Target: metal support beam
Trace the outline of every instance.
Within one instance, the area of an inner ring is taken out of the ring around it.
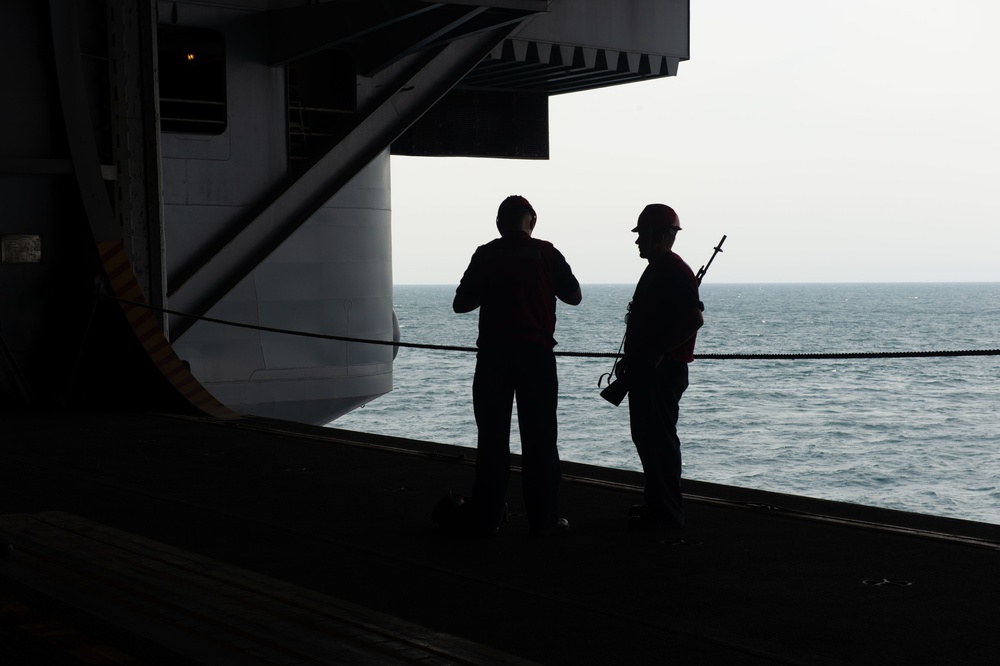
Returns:
[[[352,53],[360,74],[370,76],[412,54],[479,32],[506,26],[513,27],[537,12],[522,9],[498,8],[486,6],[455,5],[451,3],[414,3],[410,0],[396,0],[376,4],[363,0],[348,10],[343,3],[329,3],[266,13],[270,42],[270,65],[280,65],[321,50],[338,49]]]
[[[440,4],[416,4],[402,0],[391,0],[387,2],[373,2],[369,0],[348,0],[273,11],[262,14],[266,18],[270,37],[270,62],[272,66],[285,64],[294,59],[329,48],[342,46],[371,37],[372,33],[438,8]]]
[[[155,0],[106,0],[111,114],[114,134],[113,153],[117,169],[113,200],[122,229],[122,236],[136,277],[148,303],[162,309],[165,296],[165,262],[159,140],[159,111],[156,91],[157,35]],[[156,315],[161,328],[166,331],[166,315]]]
[[[80,193],[93,236],[96,242],[118,240],[120,235],[103,176],[90,113],[90,104],[84,86],[85,79],[82,66],[78,26],[79,3],[75,0],[49,0],[55,66],[62,112],[71,157]]]
[[[543,12],[548,10],[551,0],[448,0],[448,4],[476,6],[494,8],[524,10],[534,12]],[[431,3],[437,0],[420,0],[420,2]]]
[[[489,16],[483,17],[488,20],[482,25],[476,25],[475,18],[484,16],[485,8],[449,8],[432,13],[426,13],[402,24],[394,26],[391,30],[380,31],[380,39],[367,42],[367,48],[353,50],[361,74],[368,76],[407,56],[483,29],[494,29],[499,27],[520,22],[524,16],[507,17],[501,22],[493,20]]]
[[[391,93],[382,98],[343,140],[292,183],[266,198],[254,207],[255,214],[236,227],[241,230],[208,258],[199,262],[199,267],[183,284],[170,285],[169,304],[171,309],[202,316],[245,277],[365,166],[398,137],[449,90],[509,34],[510,28],[504,27],[451,42],[434,55],[420,58],[393,80]],[[196,320],[177,318],[171,324],[172,339],[178,339]]]

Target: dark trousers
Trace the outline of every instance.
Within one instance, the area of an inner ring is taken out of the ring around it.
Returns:
[[[490,526],[499,526],[504,516],[510,468],[510,436],[513,401],[516,397],[522,449],[522,478],[525,507],[531,529],[548,529],[558,520],[558,488],[561,477],[557,443],[557,420],[556,416],[558,387],[555,358],[551,350],[539,348],[520,348],[502,351],[486,350],[478,353],[473,386],[473,402],[478,431],[478,445],[473,499]]]
[[[688,385],[688,366],[685,362],[664,360],[656,369],[641,370],[630,375],[629,408],[631,435],[643,467],[645,482],[644,496],[646,504],[655,512],[663,515],[672,522],[681,525],[684,520],[681,490],[681,450],[676,428],[679,414],[679,402]]]

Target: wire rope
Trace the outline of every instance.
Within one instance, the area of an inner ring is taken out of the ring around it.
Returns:
[[[975,349],[969,350],[896,351],[884,352],[766,353],[701,353],[694,356],[696,360],[825,360],[911,358],[978,356],[1000,356],[1000,349]],[[104,294],[103,298],[114,300],[126,305],[145,308],[171,315],[195,319],[211,323],[272,333],[327,340],[428,350],[473,353],[480,351],[475,347],[383,340],[307,332],[232,321],[157,307],[144,303],[118,298]],[[554,351],[555,356],[583,358],[618,358],[621,353],[594,352]]]

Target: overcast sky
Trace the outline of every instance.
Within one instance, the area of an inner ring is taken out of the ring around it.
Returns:
[[[507,194],[523,194],[533,203],[540,219],[534,236],[552,241],[565,255],[582,283],[634,283],[642,269],[630,229],[645,203],[666,202],[678,211],[683,229],[674,248],[696,270],[706,262],[723,234],[729,235],[706,280],[720,283],[817,282],[1000,281],[1000,1],[980,0],[691,0],[691,54],[675,77],[550,98],[550,161],[392,157],[393,267],[395,284],[457,284],[476,246],[494,239],[496,207]]]

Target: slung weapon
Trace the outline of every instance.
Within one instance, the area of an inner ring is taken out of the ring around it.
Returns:
[[[624,334],[621,344],[610,373],[602,374],[597,381],[599,389],[605,377],[608,377],[608,384],[600,393],[601,397],[615,405],[619,405],[627,394],[629,389],[628,383],[620,379],[615,380],[615,373],[617,365],[621,357],[625,339]],[[700,268],[696,275],[697,284],[700,285],[704,276],[718,253],[723,252],[722,247],[727,237],[724,234],[715,249],[708,262]]]

